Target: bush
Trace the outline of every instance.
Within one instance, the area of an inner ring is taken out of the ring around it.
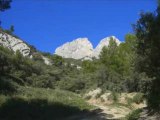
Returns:
[[[13,80],[7,77],[4,77],[0,76],[0,93],[5,94],[11,94],[17,91],[17,86],[13,81]]]
[[[117,101],[118,103],[119,98],[119,94],[118,93],[113,91],[109,97],[110,100],[114,100],[112,101],[116,103]]]
[[[144,98],[144,94],[142,93],[138,93],[132,98],[132,102],[133,102],[137,104],[141,104],[139,103],[143,102]]]
[[[62,118],[64,118],[63,119],[72,115],[77,114],[85,110],[87,111],[93,107],[89,105],[82,99],[77,95],[71,92],[59,90],[45,89],[41,88],[21,87],[20,87],[15,95],[6,97],[7,96],[1,95],[0,96],[0,119],[7,120],[13,120],[11,119],[18,120],[54,120],[54,119],[58,120]]]
[[[138,109],[136,110],[135,110],[130,113],[126,116],[126,120],[138,120],[138,119],[140,116],[141,111],[142,113],[142,109]]]

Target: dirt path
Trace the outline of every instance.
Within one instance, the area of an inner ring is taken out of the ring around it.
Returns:
[[[66,120],[119,120],[120,118],[124,118],[130,111],[130,109],[122,106],[108,106],[100,104],[90,103],[91,104],[97,107],[98,108],[89,112],[85,112],[75,116],[73,116]]]
[[[94,105],[103,111],[101,113],[108,115],[105,117],[108,119],[117,119],[124,118],[131,110],[130,109],[123,106],[109,106],[97,104]]]

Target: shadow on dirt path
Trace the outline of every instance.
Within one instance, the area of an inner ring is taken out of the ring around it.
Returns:
[[[85,111],[80,114],[76,115],[77,116],[72,116],[72,117],[65,119],[68,120],[111,120],[111,118],[114,117],[114,116],[110,114],[104,113],[104,110],[103,110],[99,108],[94,110],[93,110],[89,112],[85,112]],[[112,119],[113,120],[118,120],[116,119]]]

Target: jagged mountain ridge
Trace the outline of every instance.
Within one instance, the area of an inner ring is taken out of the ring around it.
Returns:
[[[98,58],[99,58],[99,55],[101,51],[104,46],[108,46],[109,44],[109,42],[112,38],[117,44],[118,46],[121,43],[120,40],[119,40],[114,36],[109,36],[111,37],[107,37],[101,40],[95,49],[94,50],[92,43],[87,39],[89,38],[79,38],[74,40],[70,42],[68,42],[59,47],[55,50],[55,54],[56,54],[65,58],[82,59],[92,59],[93,57]]]
[[[93,58],[93,57],[98,58],[101,51],[104,46],[108,46],[111,38],[116,41],[117,44],[119,45],[121,42],[114,36],[109,36],[111,37],[107,37],[101,40],[95,49],[94,50],[92,43],[87,39],[89,38],[79,38],[74,40],[70,42],[68,42],[59,47],[55,50],[55,54],[56,54],[65,58],[82,59],[89,59],[89,60]],[[27,56],[32,57],[31,50],[29,46],[22,40],[11,35],[2,31],[0,31],[0,45],[2,45],[14,51],[15,53],[18,49],[20,51],[23,56]],[[42,58],[46,64],[50,64],[49,59],[48,59],[43,56],[42,57]]]

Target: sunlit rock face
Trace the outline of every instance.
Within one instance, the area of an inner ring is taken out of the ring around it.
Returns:
[[[94,50],[93,47],[93,46],[91,42],[86,38],[79,38],[75,40],[71,41],[73,42],[68,42],[59,47],[55,50],[55,54],[56,54],[65,58],[81,59],[84,60],[92,60],[93,57],[97,58],[98,60],[99,56],[100,52],[101,52],[103,47],[109,45],[109,42],[112,38],[117,44],[118,46],[121,42],[114,36],[110,36],[112,37],[107,37],[101,40],[100,42]]]
[[[20,39],[19,39],[4,32],[0,31],[0,45],[1,45],[10,49],[11,51],[12,49],[15,53],[18,49],[23,56],[27,56],[32,59],[33,57],[30,50],[30,47]],[[43,59],[45,64],[47,65],[51,65],[52,64],[49,58],[45,57],[42,55],[42,59]]]
[[[88,39],[89,38],[78,38],[78,39],[71,41],[73,42],[68,42],[63,45],[59,47],[55,50],[55,54],[56,54],[65,58],[69,58],[80,59],[85,59],[83,58],[92,56],[93,51],[93,47],[91,43]]]
[[[113,39],[117,44],[118,46],[121,42],[114,36],[109,36],[111,37],[107,37],[101,40],[97,46],[94,50],[93,56],[96,58],[99,58],[100,52],[101,52],[103,47],[106,46],[108,46],[111,39]]]
[[[29,49],[28,45],[26,45],[23,41],[8,34],[3,32],[0,32],[0,45],[4,45],[3,46],[8,48],[14,51],[15,53],[18,49],[20,51],[23,56],[29,56],[30,52],[30,47]]]

